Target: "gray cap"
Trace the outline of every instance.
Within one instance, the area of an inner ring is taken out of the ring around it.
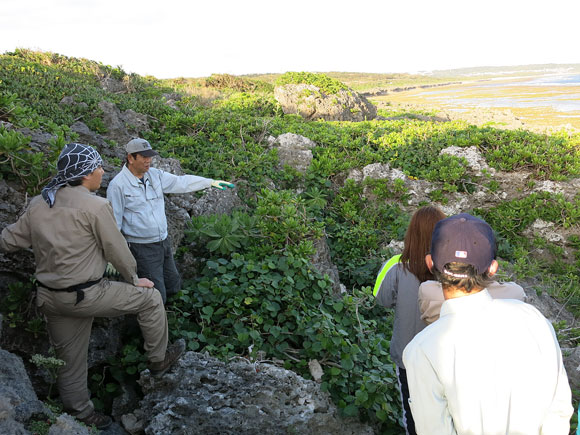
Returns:
[[[146,157],[151,157],[159,154],[153,150],[150,144],[147,140],[140,138],[135,138],[128,142],[125,148],[127,153],[130,154],[134,153],[138,153]]]

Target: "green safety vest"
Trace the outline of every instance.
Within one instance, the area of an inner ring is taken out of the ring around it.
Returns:
[[[392,267],[399,262],[401,256],[400,254],[394,256],[387,261],[381,269],[377,277],[374,287],[373,292],[373,296],[377,297],[376,296],[387,273],[390,269]]]

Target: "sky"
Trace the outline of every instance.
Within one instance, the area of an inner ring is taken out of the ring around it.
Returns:
[[[282,73],[287,71],[395,73],[482,66],[501,66],[550,63],[580,63],[578,20],[580,9],[580,0],[488,0],[484,2],[469,0],[285,0],[0,0],[0,54],[22,48],[58,53],[66,56],[86,58],[142,75],[150,75],[158,78],[205,77],[214,74]]]

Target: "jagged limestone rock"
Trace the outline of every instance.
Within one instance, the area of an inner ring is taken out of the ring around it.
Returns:
[[[287,165],[295,169],[301,173],[305,173],[312,161],[313,157],[312,150],[317,144],[303,136],[292,133],[286,133],[279,136],[270,143],[271,146],[277,148],[279,161],[281,167]]]
[[[152,378],[148,371],[143,372],[140,381],[145,396],[141,403],[142,416],[146,419],[145,434],[157,434],[161,433],[219,435],[259,434],[266,435],[298,433],[313,435],[369,435],[375,433],[371,427],[357,421],[342,419],[327,393],[322,391],[316,382],[304,379],[293,372],[266,363],[252,363],[242,358],[228,364],[203,354],[188,351],[175,367],[161,378]]]
[[[323,119],[327,121],[362,121],[374,119],[377,114],[376,107],[372,104],[364,97],[352,90],[340,90],[335,94],[328,95],[321,91],[317,86],[306,84],[288,84],[281,86],[277,86],[274,91],[275,97],[282,107],[285,114],[298,114],[308,120],[312,120]]]
[[[333,295],[338,296],[343,293],[343,289],[341,285],[338,268],[332,262],[330,250],[326,237],[322,237],[314,241],[315,252],[311,259],[312,266],[322,274],[328,274],[333,284]]]
[[[32,415],[45,413],[44,405],[39,401],[31,383],[21,358],[0,348],[0,415],[5,419],[12,419],[22,423],[26,422]]]
[[[49,428],[48,435],[90,435],[91,433],[87,427],[71,416],[67,414],[61,414],[56,420],[54,424]]]
[[[108,101],[103,100],[97,105],[103,113],[103,120],[107,133],[103,135],[109,139],[116,141],[119,145],[124,146],[130,140],[135,137],[141,136],[145,132],[149,130],[148,121],[146,115],[140,114],[132,110],[121,112],[119,108],[113,103]]]

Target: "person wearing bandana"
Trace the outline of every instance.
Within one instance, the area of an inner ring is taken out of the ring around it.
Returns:
[[[144,338],[144,348],[149,360],[148,368],[155,377],[163,374],[183,353],[186,344],[181,339],[168,347],[168,328],[165,309],[161,298],[150,279],[138,277],[136,263],[117,227],[110,203],[106,199],[94,195],[100,186],[103,173],[101,156],[90,146],[71,142],[62,150],[57,163],[58,173],[42,190],[41,195],[34,197],[18,221],[4,228],[0,237],[0,248],[7,252],[32,248],[36,263],[37,305],[45,317],[51,343],[58,358],[66,363],[59,369],[57,383],[64,410],[84,423],[102,429],[106,428],[112,423],[111,418],[95,411],[87,385],[87,361],[92,322],[95,317],[112,317],[135,313]],[[127,282],[110,281],[102,277],[109,261]]]
[[[403,361],[406,368],[410,395],[409,403],[418,434],[450,435],[455,434],[515,435],[534,434],[568,435],[573,410],[571,392],[558,341],[551,323],[534,307],[519,300],[493,298],[487,287],[499,268],[496,258],[496,241],[491,227],[484,221],[465,212],[439,221],[435,226],[432,234],[430,252],[425,258],[426,264],[442,287],[444,299],[439,318],[416,335],[403,351]]]
[[[178,293],[181,285],[181,278],[175,264],[168,232],[165,210],[164,194],[193,192],[213,187],[223,190],[227,188],[235,188],[234,184],[220,180],[215,180],[193,175],[185,175],[179,176],[151,167],[152,157],[158,155],[146,139],[136,138],[126,143],[127,161],[120,171],[111,181],[107,189],[107,198],[111,202],[119,230],[125,237],[136,260],[139,275],[149,278],[160,292],[165,304],[167,296]]]

